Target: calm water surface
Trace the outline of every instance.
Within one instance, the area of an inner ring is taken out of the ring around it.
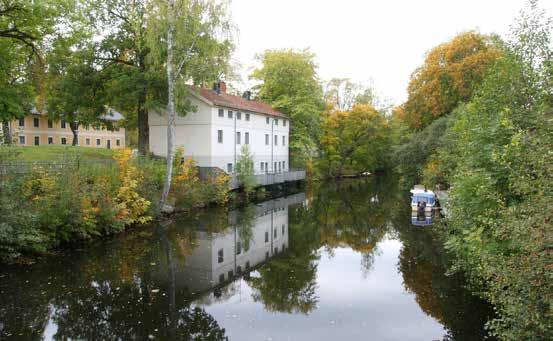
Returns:
[[[460,275],[446,276],[447,259],[436,234],[439,224],[429,225],[428,217],[411,217],[407,194],[396,190],[393,182],[382,178],[363,181],[350,181],[333,184],[230,212],[214,209],[158,225],[134,230],[111,240],[103,240],[24,267],[5,267],[0,270],[0,339],[39,339],[142,340],[146,339],[251,340],[480,340],[485,339],[484,324],[491,315],[491,309],[464,289],[464,280]]]

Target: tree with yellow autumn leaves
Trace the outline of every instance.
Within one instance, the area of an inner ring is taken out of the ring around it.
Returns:
[[[490,65],[502,55],[497,45],[499,41],[493,36],[483,35],[471,30],[458,35],[448,42],[436,46],[427,54],[424,64],[417,69],[412,75],[408,87],[408,100],[396,112],[400,119],[413,129],[418,130],[427,126],[434,120],[450,113],[459,103],[468,101],[483,79]]]

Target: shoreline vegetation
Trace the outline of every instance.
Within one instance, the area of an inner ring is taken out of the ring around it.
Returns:
[[[249,184],[246,188],[242,186],[238,191],[231,191],[229,185],[230,176],[223,172],[209,176],[201,181],[195,161],[191,158],[183,159],[183,149],[176,150],[172,188],[168,200],[175,209],[171,214],[162,213],[159,206],[165,168],[165,159],[138,156],[129,149],[110,151],[78,147],[55,148],[55,152],[64,152],[55,158],[60,163],[46,164],[29,162],[29,155],[51,154],[50,147],[22,147],[0,146],[0,188],[0,215],[3,219],[0,223],[0,261],[6,263],[17,261],[17,257],[44,253],[66,244],[115,234],[135,226],[162,220],[172,216],[215,205],[224,207],[244,205],[250,201],[263,198],[269,195],[263,187],[257,187],[251,180],[251,174],[247,172],[241,176],[241,182]],[[23,168],[17,162],[22,160],[24,164]]]

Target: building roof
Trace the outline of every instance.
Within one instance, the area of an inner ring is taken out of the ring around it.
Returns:
[[[107,121],[119,121],[124,119],[124,117],[123,115],[112,108],[108,108],[108,110],[106,114],[101,116],[100,118]]]
[[[113,109],[114,108],[107,108],[107,113],[99,117],[101,120],[110,121],[116,122],[124,119],[124,116],[119,112]],[[32,107],[34,108],[31,108],[30,113],[33,115],[44,115],[48,114],[46,110],[40,111],[35,107]]]
[[[201,98],[214,105],[239,110],[247,111],[285,118],[289,119],[289,116],[273,108],[269,104],[259,101],[251,100],[238,96],[228,94],[224,92],[218,93],[210,89],[193,86],[189,86],[192,91]]]

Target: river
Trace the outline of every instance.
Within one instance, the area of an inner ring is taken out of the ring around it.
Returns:
[[[229,212],[220,208],[212,208],[156,225],[133,229],[115,237],[77,246],[39,260],[33,265],[5,266],[0,270],[0,339],[38,339],[141,340],[151,339],[236,340],[481,340],[486,337],[484,324],[492,315],[492,308],[465,289],[465,280],[461,274],[446,276],[448,261],[437,234],[440,224],[422,219],[412,221],[407,193],[400,191],[393,180],[377,177],[364,180],[351,180],[317,186],[302,192]]]

